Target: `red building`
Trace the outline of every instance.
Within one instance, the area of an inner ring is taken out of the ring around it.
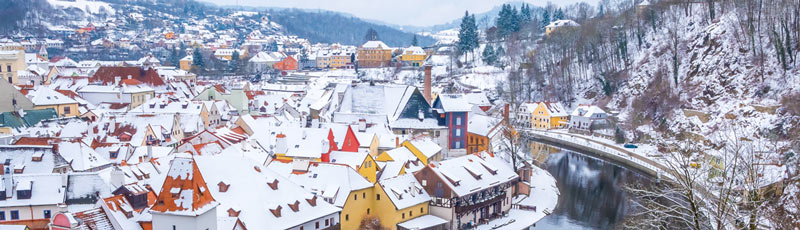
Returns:
[[[298,63],[296,59],[295,60],[292,56],[288,56],[282,60],[281,61],[274,64],[272,68],[283,71],[293,70],[297,70],[298,66]]]

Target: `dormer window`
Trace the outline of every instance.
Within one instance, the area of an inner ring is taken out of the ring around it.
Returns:
[[[230,184],[225,184],[227,183],[221,181],[218,183],[219,191],[220,192],[227,192],[228,188],[229,190]]]

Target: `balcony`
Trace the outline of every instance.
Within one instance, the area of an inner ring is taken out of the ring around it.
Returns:
[[[503,191],[499,193],[495,197],[472,204],[468,205],[457,206],[456,209],[456,213],[463,213],[468,212],[484,207],[488,206],[496,202],[501,201],[505,198],[506,193],[507,192]]]

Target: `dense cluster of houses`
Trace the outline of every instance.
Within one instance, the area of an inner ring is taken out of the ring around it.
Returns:
[[[516,123],[522,127],[534,129],[548,130],[551,129],[568,129],[572,131],[587,132],[596,132],[594,131],[613,129],[609,123],[609,115],[602,109],[595,105],[578,105],[575,109],[570,112],[560,102],[546,102],[528,103],[522,103],[516,111]]]
[[[364,223],[377,223],[388,229],[462,229],[484,224],[509,212],[514,195],[530,193],[524,181],[530,177],[525,170],[515,171],[506,159],[496,154],[501,131],[508,127],[509,105],[492,103],[483,92],[432,95],[429,67],[425,73],[427,82],[422,89],[407,85],[364,83],[346,77],[314,79],[312,84],[284,85],[227,80],[203,81],[179,66],[162,66],[159,59],[151,56],[131,61],[74,61],[67,58],[45,58],[46,53],[28,54],[20,43],[7,42],[0,45],[1,66],[0,101],[0,224],[26,225],[32,229],[315,229],[356,229]],[[347,68],[355,54],[362,65],[379,67],[391,64],[395,50],[376,40],[357,48],[340,46],[317,49],[316,60],[323,60],[326,68]],[[260,52],[251,58],[252,68],[288,68],[295,64],[281,62],[294,57],[286,52]],[[418,46],[401,51],[400,59],[419,67],[427,54]],[[35,74],[34,81],[21,79],[28,72]],[[591,106],[580,114],[598,114]]]

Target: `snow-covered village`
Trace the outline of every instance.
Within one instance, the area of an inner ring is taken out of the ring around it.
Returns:
[[[448,0],[373,1],[347,0],[0,0],[0,230],[151,230],[340,229],[393,230],[540,229],[592,230],[597,229],[800,230],[800,1],[796,0],[522,0],[516,1]]]

